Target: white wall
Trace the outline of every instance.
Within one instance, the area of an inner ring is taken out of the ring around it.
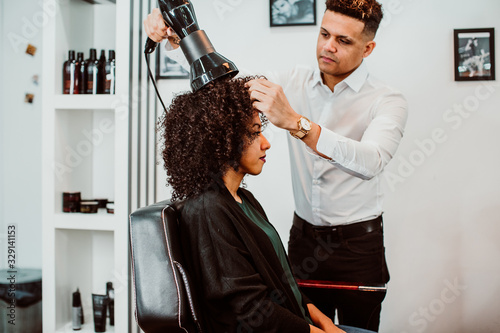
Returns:
[[[32,76],[41,73],[42,45],[41,27],[43,24],[39,2],[34,0],[2,1],[1,15],[2,41],[0,64],[1,68],[2,93],[0,115],[1,138],[0,143],[1,176],[0,199],[0,230],[2,249],[5,245],[7,224],[17,224],[16,259],[17,267],[42,268],[41,245],[41,129],[41,88],[32,83]],[[24,52],[29,42],[38,48],[34,58]],[[33,104],[24,103],[25,93],[31,93],[35,95]],[[7,257],[3,254],[0,258],[0,268],[5,268]]]
[[[500,204],[499,176],[500,154],[496,145],[500,138],[498,127],[500,123],[500,87],[498,82],[453,82],[453,29],[464,28],[495,27],[498,35],[500,28],[500,2],[496,0],[459,1],[445,0],[384,0],[386,17],[376,39],[378,46],[367,61],[373,74],[403,91],[410,103],[410,115],[405,136],[398,153],[387,169],[386,175],[385,236],[391,278],[388,295],[383,305],[381,332],[498,332],[500,302],[499,219],[496,215]],[[218,0],[207,1],[193,0],[200,25],[207,33],[218,51],[241,67],[265,70],[286,69],[298,63],[315,65],[315,46],[318,27],[269,27],[268,1]],[[269,128],[268,135],[272,145],[264,171],[260,176],[246,179],[250,188],[260,201],[286,243],[293,209],[288,156],[284,133]],[[188,89],[185,82],[166,80],[160,82],[160,89],[166,99],[172,91]],[[449,113],[455,104],[463,105],[465,117]],[[159,172],[159,200],[169,195],[163,188],[164,180]],[[430,144],[434,130],[440,131],[443,142]],[[323,0],[318,0],[318,18],[320,22],[324,6]]]

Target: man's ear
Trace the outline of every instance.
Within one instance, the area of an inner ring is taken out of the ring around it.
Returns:
[[[369,56],[372,52],[376,45],[376,42],[372,40],[366,43],[365,48],[363,55],[363,58],[365,58]]]

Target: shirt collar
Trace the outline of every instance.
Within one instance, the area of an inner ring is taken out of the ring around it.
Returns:
[[[346,78],[337,85],[347,85],[356,92],[360,92],[359,91],[365,82],[368,76],[368,71],[367,67],[363,61],[359,67],[352,73]],[[313,80],[313,86],[317,84],[324,85],[319,69],[316,69],[314,73]]]

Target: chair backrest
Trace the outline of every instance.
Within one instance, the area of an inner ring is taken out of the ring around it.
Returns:
[[[182,203],[172,204],[168,201],[163,201],[138,210],[130,215],[130,231],[135,311],[136,320],[141,329],[147,333],[171,332],[197,333],[202,332],[195,301],[189,282],[189,276],[183,267],[184,259],[182,253],[179,235],[178,213],[182,208]]]

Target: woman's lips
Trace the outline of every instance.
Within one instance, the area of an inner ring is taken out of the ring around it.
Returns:
[[[259,159],[262,160],[265,164],[266,160],[266,156],[264,156]]]

